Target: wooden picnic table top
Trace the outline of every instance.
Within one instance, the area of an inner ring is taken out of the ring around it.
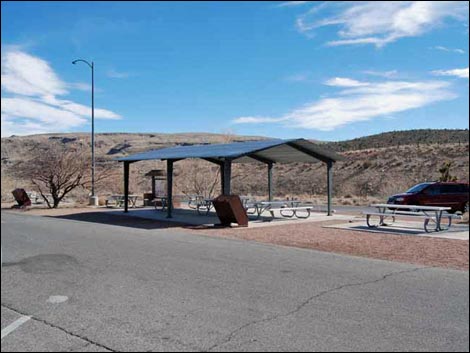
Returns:
[[[427,211],[447,211],[453,209],[450,207],[426,206],[416,205],[409,205],[389,204],[371,204],[370,207],[381,208],[386,208],[405,209],[409,209]]]

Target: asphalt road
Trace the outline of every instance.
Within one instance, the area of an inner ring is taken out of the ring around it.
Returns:
[[[469,272],[425,267],[283,247],[185,234],[174,230],[148,230],[13,214],[2,212],[1,219],[3,262],[1,281],[2,331],[23,316],[32,317],[1,339],[2,351],[336,351],[469,351]]]

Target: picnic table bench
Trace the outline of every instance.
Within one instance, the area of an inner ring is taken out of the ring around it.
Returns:
[[[152,201],[154,202],[154,206],[155,210],[158,210],[158,207],[161,207],[161,211],[163,211],[167,209],[168,205],[168,200],[167,196],[156,196]],[[158,201],[160,202],[157,202]]]
[[[123,195],[110,195],[106,200],[106,207],[123,207],[125,203],[125,196]],[[132,208],[135,208],[137,200],[140,197],[137,195],[128,195],[128,197],[129,203]]]
[[[300,218],[307,218],[310,216],[311,212],[314,207],[313,205],[302,205],[302,201],[298,200],[277,200],[275,201],[264,201],[252,203],[253,204],[248,203],[246,209],[247,207],[247,213],[252,214],[256,214],[258,219],[264,212],[268,211],[274,219],[275,212],[279,212],[281,216],[289,218],[295,217]],[[254,211],[248,211],[251,207]]]
[[[297,206],[295,207],[289,207],[273,208],[269,209],[270,215],[274,218],[275,214],[274,216],[275,211],[277,211],[284,217],[291,218],[295,216],[296,217],[301,219],[305,219],[309,217],[313,208],[313,206]],[[299,215],[298,211],[302,211]],[[302,212],[306,213],[304,214],[306,215],[302,215]],[[286,214],[286,211],[290,213]]]
[[[209,213],[214,207],[213,203],[213,199],[209,198],[204,198],[204,197],[200,195],[196,195],[188,201],[188,206],[191,208],[196,209],[198,214],[201,215],[208,215]],[[247,204],[250,198],[242,196],[241,195],[240,199],[242,203],[246,210],[247,208]]]
[[[206,198],[200,200],[199,201],[196,206],[197,212],[200,215],[208,215],[210,211],[213,207],[212,199]]]
[[[366,222],[369,228],[375,228],[389,225],[384,221],[388,218],[391,218],[393,224],[396,218],[403,216],[413,218],[418,218],[424,220],[424,230],[430,233],[429,224],[431,222],[435,224],[434,231],[438,232],[440,231],[447,230],[451,227],[453,219],[461,219],[460,216],[448,213],[446,212],[452,209],[449,207],[439,207],[431,206],[409,205],[382,204],[372,204],[371,207],[375,207],[378,211],[370,212],[362,212],[366,217]],[[373,216],[379,217],[379,223],[374,224],[370,221]],[[442,221],[443,219],[447,219],[447,224],[443,226]]]
[[[188,207],[191,209],[197,209],[198,205],[205,199],[203,195],[186,195],[188,198]]]

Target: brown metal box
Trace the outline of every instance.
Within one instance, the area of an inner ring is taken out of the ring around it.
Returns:
[[[20,188],[18,188],[14,190],[13,189],[12,193],[14,197],[18,204],[17,208],[18,207],[25,208],[23,207],[31,206],[31,201],[25,190]]]
[[[222,226],[230,226],[231,223],[236,223],[240,226],[248,227],[248,217],[241,201],[238,195],[220,195],[212,201],[218,217],[220,220]]]

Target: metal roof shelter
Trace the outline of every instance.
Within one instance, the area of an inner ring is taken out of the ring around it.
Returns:
[[[116,159],[124,164],[125,212],[128,212],[127,203],[129,184],[129,165],[134,162],[146,160],[167,160],[167,175],[168,217],[171,218],[172,210],[172,193],[173,163],[182,159],[199,158],[219,165],[221,170],[222,193],[228,196],[231,192],[231,163],[240,163],[261,162],[268,165],[268,177],[269,199],[272,200],[272,172],[274,163],[290,163],[295,162],[312,163],[320,161],[327,165],[328,212],[331,216],[332,182],[332,169],[335,162],[344,159],[340,155],[322,148],[318,145],[305,139],[291,139],[287,140],[277,139],[251,141],[223,144],[215,144],[180,146],[148,151]]]

